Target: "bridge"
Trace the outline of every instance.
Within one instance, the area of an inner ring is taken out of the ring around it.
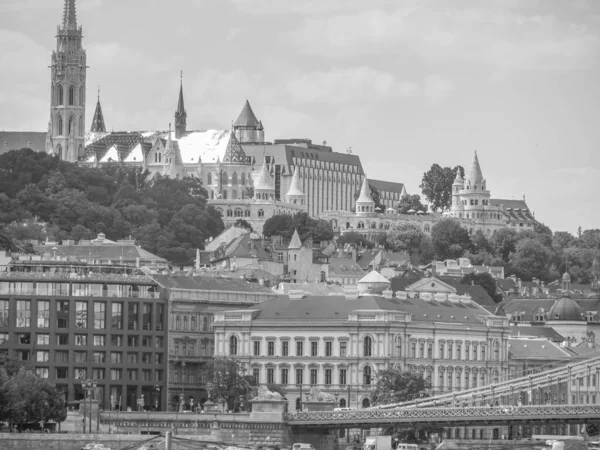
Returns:
[[[481,387],[398,403],[377,406],[360,410],[296,412],[287,414],[288,424],[293,427],[322,428],[375,428],[393,425],[410,427],[429,426],[454,427],[471,426],[508,425],[591,424],[600,424],[600,356],[539,373]],[[593,394],[594,404],[572,404],[572,392],[579,393],[580,385],[585,387],[587,394]]]

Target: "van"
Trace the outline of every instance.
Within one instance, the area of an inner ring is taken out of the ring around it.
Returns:
[[[292,450],[315,450],[315,448],[312,444],[304,443],[294,443],[292,447]]]

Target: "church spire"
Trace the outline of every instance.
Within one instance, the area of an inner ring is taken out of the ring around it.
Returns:
[[[63,21],[63,28],[70,30],[77,30],[77,24],[76,11],[75,0],[65,0],[64,8]]]
[[[95,111],[90,131],[93,133],[106,132],[106,129],[100,102],[100,89],[98,86],[98,97]]]
[[[177,109],[175,113],[175,135],[176,139],[179,139],[185,135],[187,127],[187,115],[184,104],[183,87],[182,81],[183,79],[183,73],[181,70],[180,77],[180,89]]]

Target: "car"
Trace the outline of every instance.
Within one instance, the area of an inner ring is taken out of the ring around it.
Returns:
[[[294,443],[292,447],[293,450],[315,450],[315,448],[312,444],[304,443]]]
[[[89,443],[80,449],[83,450],[111,450],[110,448],[101,443]]]

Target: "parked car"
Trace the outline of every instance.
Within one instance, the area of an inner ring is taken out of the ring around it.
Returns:
[[[101,443],[89,443],[80,449],[83,450],[111,450],[110,448]]]

